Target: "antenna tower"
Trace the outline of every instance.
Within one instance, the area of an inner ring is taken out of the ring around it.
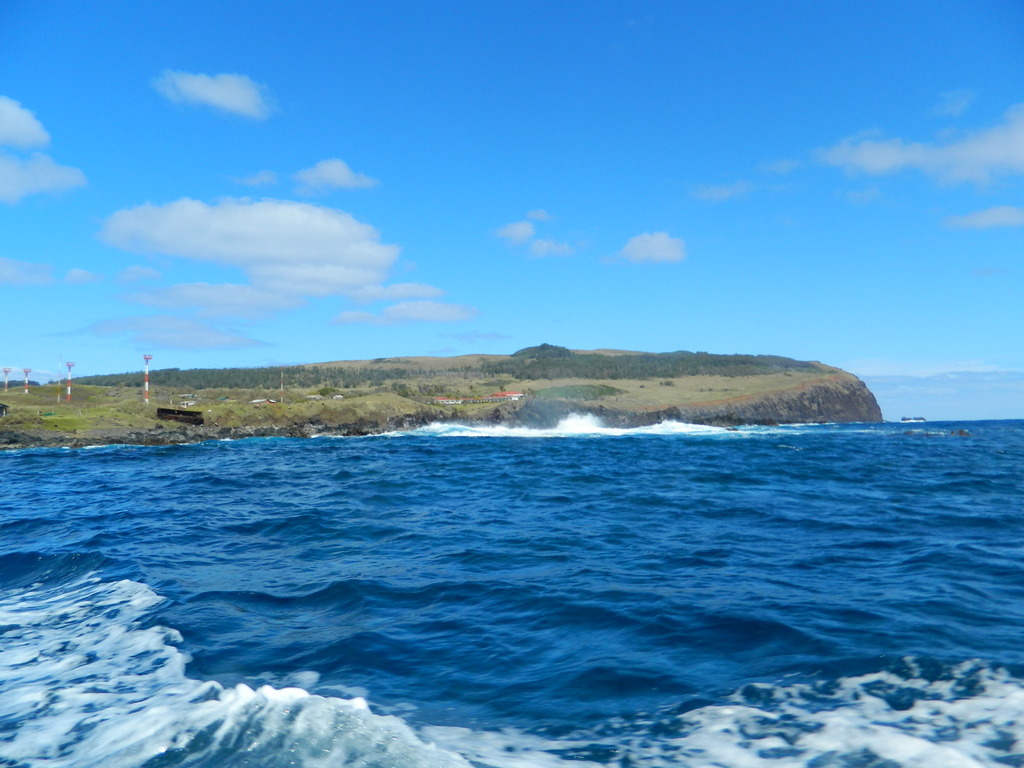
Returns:
[[[148,405],[149,399],[150,380],[149,375],[149,364],[153,356],[150,354],[144,354],[145,369],[144,378],[144,400]]]
[[[4,377],[4,391],[8,391],[8,376],[12,369],[8,367],[3,367]]]
[[[23,371],[25,377],[24,380],[24,393],[27,395],[29,392],[29,375],[33,369],[28,368],[24,368]]]
[[[66,364],[68,372],[67,379],[66,402],[71,402],[72,378],[71,369],[75,366],[75,362],[67,362]]]

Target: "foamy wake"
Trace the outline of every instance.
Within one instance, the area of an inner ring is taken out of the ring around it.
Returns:
[[[986,664],[970,662],[951,667],[935,679],[920,677],[913,660],[906,660],[910,675],[880,672],[817,685],[749,686],[734,696],[732,704],[703,707],[679,716],[642,718],[604,724],[598,732],[560,739],[545,739],[512,731],[484,736],[459,728],[427,728],[424,734],[443,747],[458,752],[475,761],[498,764],[520,754],[521,763],[504,762],[505,766],[554,765],[553,758],[603,762],[635,766],[705,768],[998,768],[1024,765],[1024,682]],[[537,763],[538,754],[548,758]]]
[[[400,718],[373,714],[363,700],[312,695],[302,688],[232,687],[186,677],[186,656],[173,645],[182,640],[174,630],[142,626],[143,617],[163,600],[143,584],[82,579],[74,584],[0,591],[0,765],[39,768],[148,768],[152,766],[358,766],[362,768],[439,768],[443,767],[560,768],[606,765],[705,768],[850,768],[997,768],[1024,763],[1024,682],[981,662],[944,668],[908,660],[904,668],[811,685],[748,685],[724,705],[709,706],[682,714],[645,714],[601,724],[599,728],[567,738],[549,739],[512,729],[484,732],[458,728],[428,727],[415,731]]]
[[[54,768],[120,768],[155,765],[359,766],[363,768],[435,768],[468,766],[464,759],[423,742],[401,719],[372,714],[363,700],[315,696],[299,688],[233,687],[189,679],[184,673],[187,657],[170,644],[182,640],[174,630],[138,627],[139,618],[162,600],[145,585],[127,581],[105,583],[89,578],[69,586],[30,589],[6,595],[0,613],[0,724],[18,724],[10,736],[0,727],[0,764]]]

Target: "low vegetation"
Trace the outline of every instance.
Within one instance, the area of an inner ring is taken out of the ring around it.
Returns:
[[[152,372],[152,379],[166,386],[188,389],[271,389],[280,388],[334,389],[371,388],[404,381],[416,395],[418,386],[443,387],[446,382],[487,379],[525,382],[555,379],[631,379],[638,380],[704,376],[740,377],[768,375],[784,372],[811,372],[819,370],[815,363],[768,355],[718,355],[701,352],[639,353],[585,352],[545,344],[521,350],[511,355],[471,356],[448,358],[393,358],[283,367],[212,369],[160,369]],[[138,372],[81,377],[79,383],[113,387],[143,387],[143,373]]]

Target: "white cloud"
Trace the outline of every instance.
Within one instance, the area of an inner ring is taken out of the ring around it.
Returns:
[[[409,301],[386,307],[379,316],[363,311],[350,311],[339,313],[334,319],[334,324],[343,324],[364,323],[382,325],[392,325],[408,322],[457,322],[471,319],[478,314],[477,310],[468,306],[429,301]]]
[[[196,308],[202,316],[210,317],[227,316],[249,318],[264,317],[279,311],[296,308],[305,302],[301,297],[239,284],[214,284],[200,283],[178,284],[162,289],[139,292],[125,296],[126,300],[145,305],[171,309]]]
[[[48,155],[36,152],[26,156],[0,150],[0,201],[14,204],[29,195],[46,192],[57,192],[86,184],[86,180],[82,170],[57,164]],[[20,103],[5,96],[0,96],[0,146],[9,146],[21,149],[44,146],[50,142],[49,134],[31,111],[22,107]]]
[[[933,107],[932,112],[937,115],[944,116],[957,117],[964,113],[973,102],[974,98],[974,94],[967,90],[954,90],[940,94],[940,102]]]
[[[0,145],[13,146],[23,149],[48,145],[50,139],[49,134],[31,111],[25,108],[18,102],[6,96],[0,96]]]
[[[3,257],[0,257],[0,284],[15,285],[43,285],[53,282],[51,267],[47,265],[20,261]]]
[[[275,172],[268,170],[263,170],[247,176],[234,178],[233,181],[242,185],[255,187],[272,185],[277,183],[278,178]]]
[[[145,205],[116,212],[104,222],[100,237],[107,243],[131,252],[168,254],[243,269],[254,287],[287,295],[317,297],[348,294],[383,283],[398,254],[399,247],[380,243],[378,230],[337,209],[281,200],[226,199],[212,205],[186,198],[164,205]]]
[[[219,330],[193,320],[169,316],[145,316],[114,319],[93,324],[88,330],[100,336],[128,336],[132,343],[149,347],[186,350],[207,349],[230,349],[265,345],[264,343],[236,334]]]
[[[14,203],[29,195],[46,192],[57,192],[76,187],[85,185],[86,179],[82,171],[76,168],[57,164],[47,155],[35,152],[27,158],[20,158],[0,151],[0,201]]]
[[[64,281],[66,284],[79,285],[91,283],[99,281],[103,279],[101,275],[78,268],[72,268],[65,274]]]
[[[975,229],[981,229],[1001,227],[1017,227],[1024,226],[1024,208],[1012,206],[1000,206],[974,212],[965,215],[948,217],[945,221],[945,225],[952,228]]]
[[[495,233],[497,236],[506,240],[513,244],[521,244],[527,241],[535,235],[535,227],[533,223],[529,221],[520,221],[501,226]]]
[[[314,194],[337,188],[367,188],[375,186],[380,182],[361,173],[356,173],[342,160],[334,158],[321,161],[314,166],[300,171],[294,174],[293,178],[300,183],[299,191],[304,194]]]
[[[436,298],[444,294],[443,290],[434,286],[418,283],[399,283],[388,285],[371,285],[346,293],[352,299],[364,303],[387,300],[396,301],[408,299],[417,299]]]
[[[548,221],[553,219],[553,216],[543,209],[536,209],[529,211],[526,215],[527,218],[537,221]]]
[[[552,239],[536,239],[530,242],[530,250],[532,255],[537,257],[560,256],[571,256],[574,252],[573,247],[565,243],[559,242]]]
[[[152,81],[152,85],[159,93],[172,102],[207,106],[226,112],[255,119],[266,119],[270,114],[269,91],[266,86],[255,82],[245,75],[227,74],[208,75],[166,70],[160,76]]]
[[[121,271],[118,275],[118,279],[123,282],[133,282],[157,280],[162,277],[161,273],[153,268],[134,265]]]
[[[705,201],[714,202],[720,202],[748,195],[754,187],[750,182],[741,180],[731,184],[711,185],[699,185],[694,187],[691,193],[694,198]]]
[[[636,263],[679,262],[686,257],[684,240],[671,237],[665,232],[654,232],[641,234],[630,238],[620,253],[621,257]]]
[[[995,176],[1024,173],[1024,105],[1016,105],[1007,111],[1002,123],[944,144],[909,142],[897,138],[881,140],[859,136],[846,138],[833,147],[817,150],[815,155],[823,163],[843,168],[847,171],[879,175],[891,174],[906,170],[917,170],[946,183],[970,182],[987,183]]]

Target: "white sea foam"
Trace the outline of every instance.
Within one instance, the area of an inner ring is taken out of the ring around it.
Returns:
[[[1024,681],[979,663],[964,663],[937,681],[882,672],[842,679],[834,687],[790,686],[754,686],[757,696],[767,702],[754,706],[738,693],[733,704],[703,707],[681,715],[604,724],[599,733],[550,740],[510,730],[486,737],[461,728],[427,728],[425,733],[431,740],[474,761],[503,768],[555,765],[552,756],[579,766],[594,760],[640,766],[702,768],[849,768],[997,768],[1024,763]],[[899,710],[891,706],[891,696],[898,700]]]
[[[529,438],[574,437],[596,437],[638,435],[707,435],[732,434],[724,428],[667,421],[644,427],[626,428],[608,427],[596,416],[588,414],[575,414],[564,418],[553,428],[508,427],[499,425],[436,423],[421,428],[407,434],[420,435],[432,435],[444,437],[525,437]]]
[[[749,686],[722,705],[708,706],[682,714],[646,714],[601,724],[596,730],[556,739],[509,729],[494,731],[432,726],[415,731],[400,718],[373,714],[363,699],[312,695],[301,687],[227,687],[186,677],[187,656],[174,647],[182,638],[172,629],[143,626],[144,617],[163,600],[146,586],[129,581],[105,582],[92,578],[69,584],[0,591],[0,724],[0,763],[35,768],[137,768],[156,760],[165,765],[356,766],[363,768],[427,768],[485,766],[500,768],[593,768],[599,764],[700,768],[846,768],[853,765],[877,768],[996,768],[1019,764],[1024,745],[1024,682],[989,664],[969,663],[928,675],[909,660],[903,673],[879,672],[818,685]],[[316,685],[312,672],[292,676],[299,684]]]
[[[0,608],[0,692],[0,722],[18,725],[13,735],[0,737],[0,764],[54,768],[129,768],[164,755],[168,765],[355,766],[362,768],[468,768],[464,759],[423,742],[400,718],[371,714],[364,700],[313,696],[303,689],[237,686],[232,688],[188,678],[184,673],[187,657],[171,644],[182,640],[174,630],[140,627],[141,616],[162,600],[146,586],[128,581],[109,583],[86,579],[70,585],[4,591]]]

